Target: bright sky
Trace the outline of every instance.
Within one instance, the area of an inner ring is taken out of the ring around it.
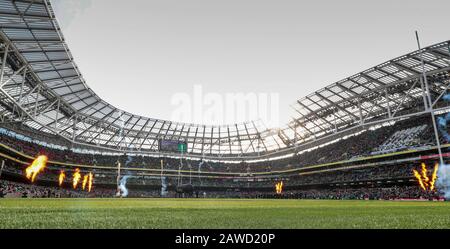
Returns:
[[[417,49],[413,31],[418,30],[424,46],[450,39],[449,29],[450,19],[450,0],[396,0],[363,1],[359,0],[319,1],[253,0],[181,0],[177,1],[129,0],[52,0],[54,8],[67,42],[81,71],[90,87],[101,97],[115,106],[133,113],[156,118],[171,119],[180,107],[171,103],[177,92],[193,97],[195,85],[201,85],[203,93],[217,93],[214,98],[225,98],[225,93],[276,93],[279,97],[279,125],[285,124],[293,114],[290,105],[302,97],[332,83],[398,56]],[[176,121],[193,122],[199,121],[192,116]],[[201,123],[215,123],[207,118]],[[248,120],[233,120],[239,122]]]

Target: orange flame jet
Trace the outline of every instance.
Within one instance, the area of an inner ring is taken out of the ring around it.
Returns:
[[[77,168],[73,174],[73,188],[76,189],[81,178],[80,170]]]
[[[59,180],[59,186],[61,187],[63,183],[66,176],[64,171],[62,170],[60,171]]]
[[[90,176],[86,175],[85,175],[83,179],[82,186],[82,190],[85,190],[87,182],[88,182],[88,177]]]
[[[435,189],[435,183],[437,179],[437,175],[439,167],[439,166],[436,162],[431,178],[428,175],[428,171],[425,164],[423,162],[421,165],[421,172],[420,174],[417,170],[413,170],[414,175],[418,181],[420,187],[425,191],[429,190],[430,191],[434,191]]]
[[[93,174],[91,173],[89,173],[88,189],[88,192],[91,192],[93,183]]]
[[[421,173],[422,171],[423,182],[426,188],[427,186],[428,188],[429,179],[427,169],[425,163],[422,163],[421,166],[422,170]]]
[[[436,162],[434,169],[431,180],[430,185],[430,190],[434,190],[435,188],[435,184],[437,177],[437,175],[439,166]]]
[[[282,181],[278,183],[275,185],[276,192],[277,194],[281,194],[283,190],[283,183]]]
[[[426,190],[426,188],[423,182],[422,177],[418,171],[414,170],[413,171],[414,175],[417,179],[420,186],[423,190]]]
[[[40,156],[39,155],[25,171],[27,179],[31,180],[31,182],[34,182],[37,176],[46,166],[47,160],[48,160],[47,156],[43,155]]]

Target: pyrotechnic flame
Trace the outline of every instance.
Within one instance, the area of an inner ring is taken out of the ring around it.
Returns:
[[[66,176],[64,171],[62,170],[60,171],[59,180],[59,186],[61,187]]]
[[[428,188],[429,179],[427,169],[425,163],[422,163],[421,166],[422,170],[421,173],[422,171],[423,182],[426,188],[427,186]]]
[[[417,179],[421,188],[424,190],[426,190],[426,188],[423,182],[422,177],[418,171],[414,170],[413,171],[414,175]]]
[[[85,190],[87,182],[88,182],[88,175],[85,175],[83,179],[82,186],[82,190]]]
[[[435,185],[437,177],[438,169],[439,169],[439,165],[440,164],[436,163],[434,169],[431,180],[430,185],[430,190],[433,190],[431,191],[435,190]]]
[[[76,189],[81,178],[80,170],[77,168],[73,174],[73,188]]]
[[[275,188],[277,194],[281,194],[283,190],[283,183],[282,181],[278,183],[276,183]]]
[[[430,191],[434,191],[435,189],[435,184],[437,179],[437,175],[439,167],[439,166],[436,162],[431,178],[431,180],[428,175],[428,171],[425,164],[423,163],[422,162],[421,167],[422,169],[420,174],[417,170],[413,170],[414,175],[417,179],[420,187],[425,191],[429,190]]]
[[[27,179],[31,180],[31,182],[34,182],[37,176],[46,166],[47,160],[48,160],[47,156],[43,155],[41,155],[36,158],[29,167],[25,169]]]
[[[91,173],[89,173],[88,188],[88,192],[91,192],[93,183],[93,174]]]

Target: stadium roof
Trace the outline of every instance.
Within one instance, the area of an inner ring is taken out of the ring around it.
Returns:
[[[420,76],[424,70],[428,76],[427,80],[430,85],[431,100],[438,100],[442,93],[446,91],[448,83],[448,72],[450,68],[450,46],[448,41],[425,48],[394,59],[369,69],[330,85],[298,100],[294,107],[300,116],[293,122],[299,124],[306,134],[317,136],[334,130],[357,124],[362,124],[369,120],[376,118],[391,117],[405,109],[410,109],[415,106],[423,107],[423,93],[427,91],[422,90],[423,80]],[[430,78],[437,75],[441,75],[441,78]],[[422,57],[424,67],[422,68]]]
[[[398,117],[407,110],[424,108],[422,84],[420,76],[422,71],[421,57],[424,61],[424,68],[428,76],[438,77],[429,79],[433,99],[438,100],[446,90],[448,83],[448,71],[450,70],[449,41],[437,44],[392,60],[333,84],[299,100],[294,107],[299,114],[284,128],[268,131],[260,121],[220,126],[213,126],[183,123],[139,116],[119,109],[103,100],[90,89],[77,67],[62,34],[49,0],[2,0],[0,4],[0,30],[2,66],[0,78],[1,94],[0,116],[3,122],[9,121],[22,122],[33,128],[46,132],[57,134],[76,143],[126,151],[139,151],[149,153],[158,153],[158,138],[184,141],[188,143],[188,153],[192,155],[216,158],[256,158],[260,156],[275,154],[295,148],[331,134],[336,134],[349,128],[361,126],[374,120],[387,119]]]

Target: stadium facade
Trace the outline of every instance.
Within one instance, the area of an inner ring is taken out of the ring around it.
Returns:
[[[278,129],[268,129],[258,121],[219,126],[183,123],[140,116],[121,110],[101,99],[88,85],[77,66],[62,33],[49,0],[21,1],[4,1],[0,2],[0,55],[1,61],[0,84],[0,119],[2,136],[0,153],[3,158],[3,174],[14,180],[20,179],[20,169],[42,151],[49,154],[51,175],[41,183],[53,185],[60,169],[70,171],[75,168],[96,172],[99,187],[117,184],[117,164],[123,164],[125,173],[136,177],[132,183],[138,189],[152,188],[156,190],[161,187],[163,177],[171,189],[186,183],[197,188],[221,191],[231,190],[273,192],[273,182],[285,181],[287,190],[299,191],[318,188],[355,185],[376,188],[380,186],[417,186],[412,170],[423,162],[432,167],[441,154],[446,161],[448,144],[445,134],[446,123],[435,121],[449,112],[449,103],[446,98],[450,81],[450,41],[441,42],[401,56],[334,83],[298,100],[294,107],[298,115],[291,122]],[[186,146],[182,152],[161,150],[161,141],[175,141]],[[392,165],[404,165],[398,171],[384,177],[380,169],[392,170]],[[379,177],[368,177],[367,172]]]

